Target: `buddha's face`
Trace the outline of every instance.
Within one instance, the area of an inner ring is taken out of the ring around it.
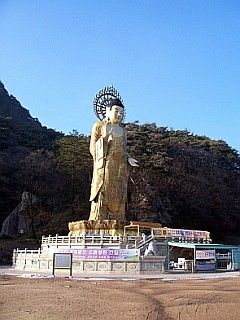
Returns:
[[[111,123],[120,123],[122,121],[124,112],[123,108],[119,106],[113,105],[111,109],[108,110],[108,117]]]

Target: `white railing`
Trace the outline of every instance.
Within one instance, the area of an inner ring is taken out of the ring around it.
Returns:
[[[39,259],[41,255],[41,249],[35,250],[29,250],[25,248],[26,249],[21,250],[17,248],[13,250],[13,256],[12,258],[13,262],[13,266],[17,265],[16,264],[17,259],[24,259],[28,258],[33,260],[34,259]]]
[[[84,235],[76,236],[58,236],[60,235],[52,236],[47,236],[49,237],[42,236],[42,246],[51,245],[61,246],[62,245],[70,245],[97,246],[101,245],[102,246],[106,245],[107,246],[111,245],[112,246],[126,246],[130,248],[131,247],[132,248],[136,246],[137,241],[140,237],[134,237],[126,236],[124,237],[120,235],[116,236],[106,235],[102,234],[96,235],[90,235],[82,234]]]
[[[14,254],[21,255],[28,255],[26,254],[34,256],[39,255],[41,254],[41,250],[40,248],[37,250],[20,249],[17,248],[18,249],[14,249],[13,252]]]

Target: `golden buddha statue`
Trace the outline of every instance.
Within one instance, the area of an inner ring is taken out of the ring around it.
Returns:
[[[124,106],[121,99],[113,97],[112,99],[108,99],[108,102],[105,108],[104,118],[93,125],[90,144],[90,149],[93,159],[93,175],[92,179],[90,200],[91,202],[91,210],[89,220],[126,220],[126,216],[127,188],[129,168],[131,166],[138,166],[137,161],[129,156],[126,149],[127,144],[126,131],[122,123],[124,112]]]

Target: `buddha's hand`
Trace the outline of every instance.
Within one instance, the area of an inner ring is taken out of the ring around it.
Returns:
[[[113,129],[110,127],[109,129],[106,125],[103,129],[102,127],[102,136],[105,140],[109,140],[109,139],[112,135]]]
[[[130,157],[128,158],[128,162],[131,166],[135,167],[139,167],[138,161],[135,159]]]

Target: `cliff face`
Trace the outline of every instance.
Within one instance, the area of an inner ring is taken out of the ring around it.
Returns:
[[[52,148],[54,144],[57,137],[61,136],[61,134],[56,132],[41,125],[37,118],[33,118],[30,114],[28,110],[21,106],[18,100],[13,96],[9,95],[2,82],[0,82],[0,146],[1,150],[18,147],[16,146],[26,147],[32,150],[42,148]]]
[[[21,106],[19,102],[13,95],[9,95],[9,94],[5,88],[3,83],[0,80],[0,111],[1,119],[12,121],[16,123],[20,123],[31,126],[40,128],[41,126],[40,122],[35,118],[31,117],[31,116],[28,110]]]
[[[41,149],[52,150],[55,145],[56,139],[63,135],[59,133],[42,126],[38,119],[32,117],[27,109],[21,106],[20,102],[13,96],[8,93],[1,81],[0,84],[0,225],[4,219],[18,203],[22,192],[26,190],[21,189],[16,178],[23,159],[35,150]]]

